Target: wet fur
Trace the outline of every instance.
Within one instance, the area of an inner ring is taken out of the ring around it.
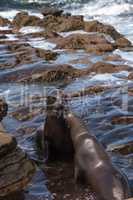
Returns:
[[[47,102],[48,107],[47,108],[47,113],[46,120],[44,128],[44,141],[48,143],[48,161],[66,160],[73,159],[74,151],[72,141],[70,134],[70,131],[64,118],[64,108],[62,105],[58,104],[49,104],[49,102]]]
[[[92,136],[84,125],[78,118],[71,113],[69,113],[66,118],[68,123],[68,125],[70,128],[71,135],[75,150],[75,179],[76,181],[85,180],[92,188],[97,194],[99,200],[123,200],[129,197],[130,193],[128,183],[126,179],[120,171],[119,171],[113,166],[109,157],[105,151],[103,147],[97,140],[94,136]]]

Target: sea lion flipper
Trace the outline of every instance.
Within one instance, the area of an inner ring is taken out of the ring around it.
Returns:
[[[86,183],[85,172],[82,170],[81,169],[78,165],[75,164],[74,173],[74,177],[76,185],[77,184],[85,184]]]

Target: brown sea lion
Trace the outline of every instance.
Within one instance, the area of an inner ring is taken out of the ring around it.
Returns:
[[[94,136],[91,135],[85,126],[80,120],[79,118],[74,115],[74,114],[70,112],[66,114],[66,120],[70,129],[70,131],[75,151],[75,177],[76,181],[83,179],[91,186],[93,190],[97,195],[99,200],[123,200],[129,197],[130,195],[128,183],[124,175],[113,166],[109,157],[103,147],[97,140]]]
[[[68,129],[66,121],[64,118],[64,109],[63,105],[58,102],[55,101],[57,100],[55,97],[49,96],[47,98],[47,114],[44,129],[44,140],[46,145],[46,142],[48,146],[47,150],[48,154],[48,161],[59,160],[73,159],[74,151],[71,137],[69,127]]]

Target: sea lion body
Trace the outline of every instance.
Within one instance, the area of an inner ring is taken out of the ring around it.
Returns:
[[[48,161],[66,160],[73,159],[74,151],[72,141],[70,134],[70,131],[67,125],[66,121],[64,117],[64,108],[60,103],[54,104],[54,100],[51,100],[52,96],[48,98],[47,107],[47,114],[44,129],[44,142],[48,144]],[[49,102],[50,100],[50,104]]]
[[[75,151],[75,177],[76,181],[83,179],[88,183],[97,194],[99,200],[123,200],[129,197],[129,189],[128,184],[125,178],[124,177],[112,164],[109,157],[103,147],[97,140],[97,139],[88,132],[86,128],[80,120],[75,116],[71,113],[69,113],[66,118],[69,126],[74,147]]]

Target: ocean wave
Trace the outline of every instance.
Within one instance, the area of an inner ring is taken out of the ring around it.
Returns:
[[[123,13],[127,13],[133,11],[133,1],[132,4],[127,2],[127,1],[122,0],[120,1],[116,1],[112,0],[110,1],[106,0],[102,1],[104,0],[98,0],[96,1],[91,1],[88,3],[83,5],[81,9],[80,7],[80,10],[76,9],[78,10],[73,10],[72,12],[73,14],[77,14],[80,13],[82,15],[94,16],[101,15],[119,15]]]

